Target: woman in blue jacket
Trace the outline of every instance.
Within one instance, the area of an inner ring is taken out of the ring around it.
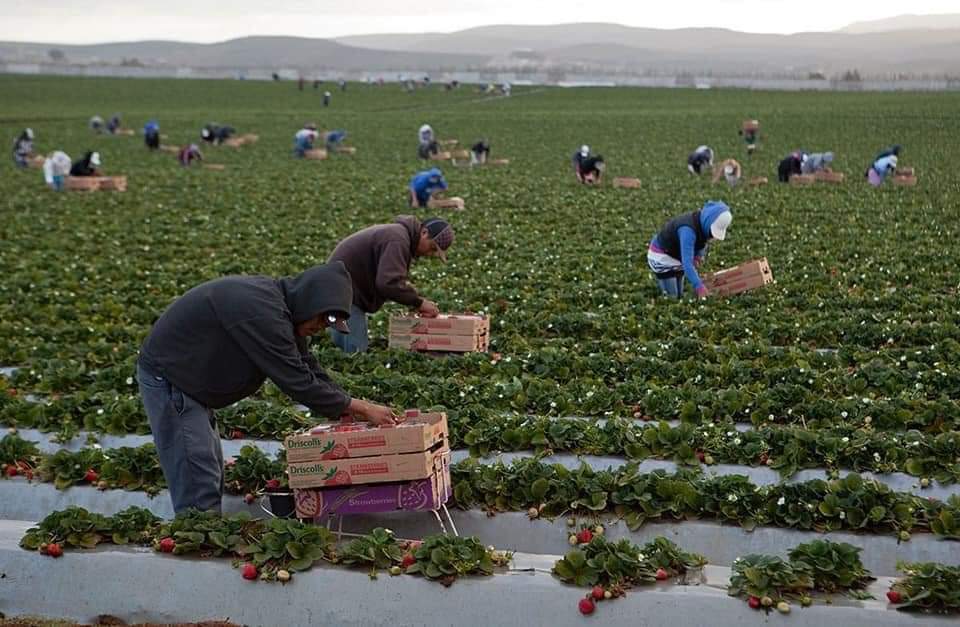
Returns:
[[[409,187],[410,195],[410,206],[415,208],[418,207],[427,207],[430,200],[435,193],[446,190],[448,186],[442,172],[439,168],[432,168],[432,169],[419,172],[411,179]]]
[[[652,240],[648,249],[648,264],[655,276],[662,293],[673,298],[681,298],[685,279],[691,283],[698,297],[703,298],[707,296],[707,289],[700,278],[696,268],[705,260],[708,242],[714,239],[721,240],[725,239],[727,229],[732,221],[731,209],[724,203],[719,201],[708,201],[701,210],[685,214],[668,221]]]

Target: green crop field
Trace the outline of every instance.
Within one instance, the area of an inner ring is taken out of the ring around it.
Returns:
[[[387,309],[373,318],[371,352],[344,357],[322,336],[313,343],[320,361],[350,394],[402,408],[442,408],[450,415],[452,445],[480,457],[453,469],[459,507],[522,511],[539,506],[543,514],[617,512],[634,528],[657,518],[711,518],[739,524],[900,534],[926,530],[955,540],[960,534],[960,499],[930,500],[863,479],[776,485],[762,492],[743,477],[695,474],[705,464],[769,465],[786,478],[803,469],[906,474],[947,485],[960,481],[960,183],[956,163],[960,93],[780,93],[727,90],[684,90],[515,88],[512,98],[485,97],[468,86],[448,93],[438,86],[408,94],[395,85],[297,90],[291,82],[77,79],[0,76],[0,134],[10,143],[24,126],[34,128],[38,152],[100,150],[105,173],[130,177],[127,193],[55,193],[45,188],[40,170],[16,170],[8,155],[0,165],[0,365],[20,368],[0,383],[0,424],[60,433],[149,434],[133,378],[136,353],[152,322],[173,299],[197,283],[227,274],[290,275],[324,261],[338,240],[356,230],[407,213],[406,182],[424,163],[416,159],[416,131],[423,122],[465,146],[488,137],[494,158],[509,158],[511,164],[472,169],[439,163],[467,210],[445,214],[458,234],[448,262],[417,262],[413,282],[444,311],[488,312],[493,326],[490,354],[441,359],[386,349]],[[661,298],[645,261],[648,242],[666,218],[697,209],[710,198],[727,202],[735,218],[725,241],[711,243],[707,271],[766,256],[777,283],[739,297],[673,301]],[[127,449],[107,460],[99,449],[46,457],[10,439],[1,461],[36,458],[43,478],[62,487],[83,483],[84,469],[95,467],[111,487],[157,491],[164,486],[152,448]],[[254,146],[204,148],[207,162],[226,164],[225,171],[182,168],[169,153],[148,154],[140,137],[96,136],[86,126],[90,116],[116,113],[132,129],[155,117],[171,144],[197,141],[202,124],[213,120],[261,137]],[[223,435],[274,441],[314,421],[269,383],[254,397],[217,413]],[[560,471],[532,457],[504,466],[483,458],[498,451],[608,455],[635,461],[664,458],[685,466],[671,483],[628,465],[607,471]],[[835,152],[845,184],[802,187],[776,184],[777,161],[797,148]],[[767,176],[771,184],[733,189],[687,174],[686,155],[700,143],[743,163],[746,177]],[[313,163],[292,158],[293,133],[306,121],[346,130],[359,152]],[[584,142],[607,159],[607,176],[639,177],[640,190],[580,187],[572,175],[569,157]],[[881,147],[902,143],[901,164],[918,170],[919,186],[870,188],[862,174]],[[258,492],[283,466],[248,448],[243,471],[227,471],[228,490]],[[736,132],[745,117],[762,120],[761,149],[749,159]],[[811,506],[784,512],[775,504],[788,496]],[[322,89],[333,91],[332,107],[321,107]]]

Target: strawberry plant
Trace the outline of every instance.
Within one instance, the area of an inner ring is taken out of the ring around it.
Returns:
[[[89,512],[82,507],[70,507],[64,510],[53,512],[47,516],[35,527],[29,529],[20,543],[21,547],[30,550],[37,550],[50,543],[55,543],[63,547],[71,547],[89,549],[102,542],[112,542],[116,544],[148,544],[159,520],[150,511],[136,507],[130,507],[111,517]]]
[[[888,597],[898,610],[950,614],[960,612],[960,567],[936,563],[913,563],[899,562],[897,567],[905,576],[894,583]]]
[[[240,454],[225,466],[224,475],[225,486],[228,491],[235,494],[256,494],[263,491],[271,481],[279,481],[278,487],[288,487],[286,471],[285,456],[283,450],[279,453],[276,460],[272,460],[257,447],[245,444],[241,449]]]
[[[214,512],[201,512],[193,510],[177,515],[173,520],[163,524],[158,532],[157,538],[173,538],[175,546],[172,552],[177,555],[196,554],[203,556],[226,556],[236,554],[242,547],[253,546],[264,528],[263,522],[253,518],[245,512],[224,516]]]
[[[458,577],[470,575],[493,575],[495,565],[504,565],[511,560],[510,554],[500,552],[484,547],[476,537],[464,537],[439,534],[424,538],[420,546],[412,552],[416,562],[406,567],[405,572],[409,574],[420,574],[429,579],[438,581],[446,586],[451,585]]]
[[[273,576],[280,570],[301,571],[308,570],[316,562],[331,556],[335,538],[333,533],[324,527],[301,523],[295,520],[274,519],[265,523],[263,531],[249,544],[237,546],[236,554],[249,558],[261,571]]]
[[[789,598],[804,595],[813,588],[812,576],[809,568],[805,563],[786,561],[779,557],[764,555],[748,555],[736,559],[733,563],[728,591],[729,596],[745,596],[761,599],[761,605],[769,610],[774,603]],[[772,598],[772,602],[762,602]]]
[[[38,469],[41,479],[46,482],[52,482],[57,489],[65,489],[75,485],[86,483],[86,474],[89,469],[99,472],[107,458],[99,448],[87,448],[77,452],[61,450],[43,459]]]
[[[859,556],[862,549],[846,543],[838,543],[827,540],[815,540],[808,543],[800,544],[789,552],[790,562],[796,564],[803,563],[811,574],[814,588],[828,593],[862,589],[875,579],[863,565]]]
[[[40,452],[35,443],[25,440],[14,434],[7,434],[0,442],[0,478],[7,478],[19,475],[32,479],[34,471],[40,460]]]
[[[341,550],[337,554],[339,562],[349,565],[362,565],[369,566],[371,579],[376,579],[377,569],[387,569],[394,565],[400,564],[403,558],[403,550],[390,530],[382,528],[376,528],[371,533],[351,541]]]

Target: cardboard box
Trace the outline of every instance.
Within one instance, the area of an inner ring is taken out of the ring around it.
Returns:
[[[324,160],[328,158],[328,154],[326,150],[317,148],[317,149],[306,150],[304,153],[304,158],[311,160]]]
[[[391,317],[389,323],[389,333],[400,335],[420,334],[427,335],[470,335],[489,334],[490,320],[485,316],[466,314],[441,314],[435,318],[428,318],[412,315]]]
[[[815,179],[820,182],[841,183],[844,181],[845,177],[844,173],[829,171],[819,171],[814,174]]]
[[[915,176],[915,169],[912,167],[905,167],[901,168],[897,168],[894,173],[899,176]]]
[[[381,513],[399,510],[412,511],[428,511],[435,510],[448,501],[452,494],[452,484],[447,457],[446,462],[425,479],[402,482],[345,487],[294,489],[297,517],[301,519],[318,520],[334,515]]]
[[[388,340],[388,347],[420,351],[469,352],[487,352],[489,345],[489,335],[466,336],[444,335],[390,334]]]
[[[353,458],[426,451],[449,439],[449,431],[446,413],[421,413],[417,410],[406,411],[406,422],[395,427],[376,427],[364,422],[341,425],[336,424],[322,425],[307,431],[289,436],[284,441],[287,462],[296,462]]]
[[[106,191],[118,191],[123,192],[127,190],[127,176],[116,176],[114,177],[99,177],[99,189]]]
[[[731,268],[724,269],[704,276],[703,281],[710,293],[722,296],[728,296],[759,288],[774,282],[771,270],[767,258],[755,259]]]
[[[428,201],[427,206],[429,208],[435,208],[440,209],[445,208],[449,209],[462,210],[465,208],[465,201],[459,197],[451,197],[449,198],[432,198]]]
[[[814,175],[800,175],[792,175],[789,180],[790,184],[797,186],[804,186],[811,185],[817,181]]]
[[[442,161],[451,160],[452,156],[451,152],[447,151],[441,151],[430,156],[432,160]]]
[[[99,177],[83,177],[67,176],[65,182],[65,189],[72,191],[96,191],[100,189],[100,181]]]
[[[451,152],[452,158],[457,159],[470,159],[470,151],[466,150],[456,150]]]
[[[613,186],[620,188],[640,188],[641,184],[640,179],[636,178],[621,177],[617,177],[613,179]]]
[[[918,181],[917,177],[913,175],[898,175],[893,176],[893,181],[894,185],[903,186],[916,186]]]
[[[749,185],[754,186],[767,185],[768,181],[767,177],[752,177],[748,182]]]
[[[451,454],[445,441],[430,450],[411,453],[317,461],[295,462],[288,463],[289,484],[291,488],[307,488],[405,481],[429,478],[436,468],[443,463],[442,458]]]

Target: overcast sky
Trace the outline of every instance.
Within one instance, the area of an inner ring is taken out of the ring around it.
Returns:
[[[585,22],[613,22],[633,26],[668,28],[707,26],[754,32],[785,33],[834,30],[854,21],[878,19],[906,13],[948,13],[960,11],[958,0],[709,0],[432,0],[159,0],[0,0],[0,40],[64,43],[89,43],[151,39],[210,42],[257,34],[333,37],[354,34],[401,32],[446,32],[488,24],[531,24]]]

